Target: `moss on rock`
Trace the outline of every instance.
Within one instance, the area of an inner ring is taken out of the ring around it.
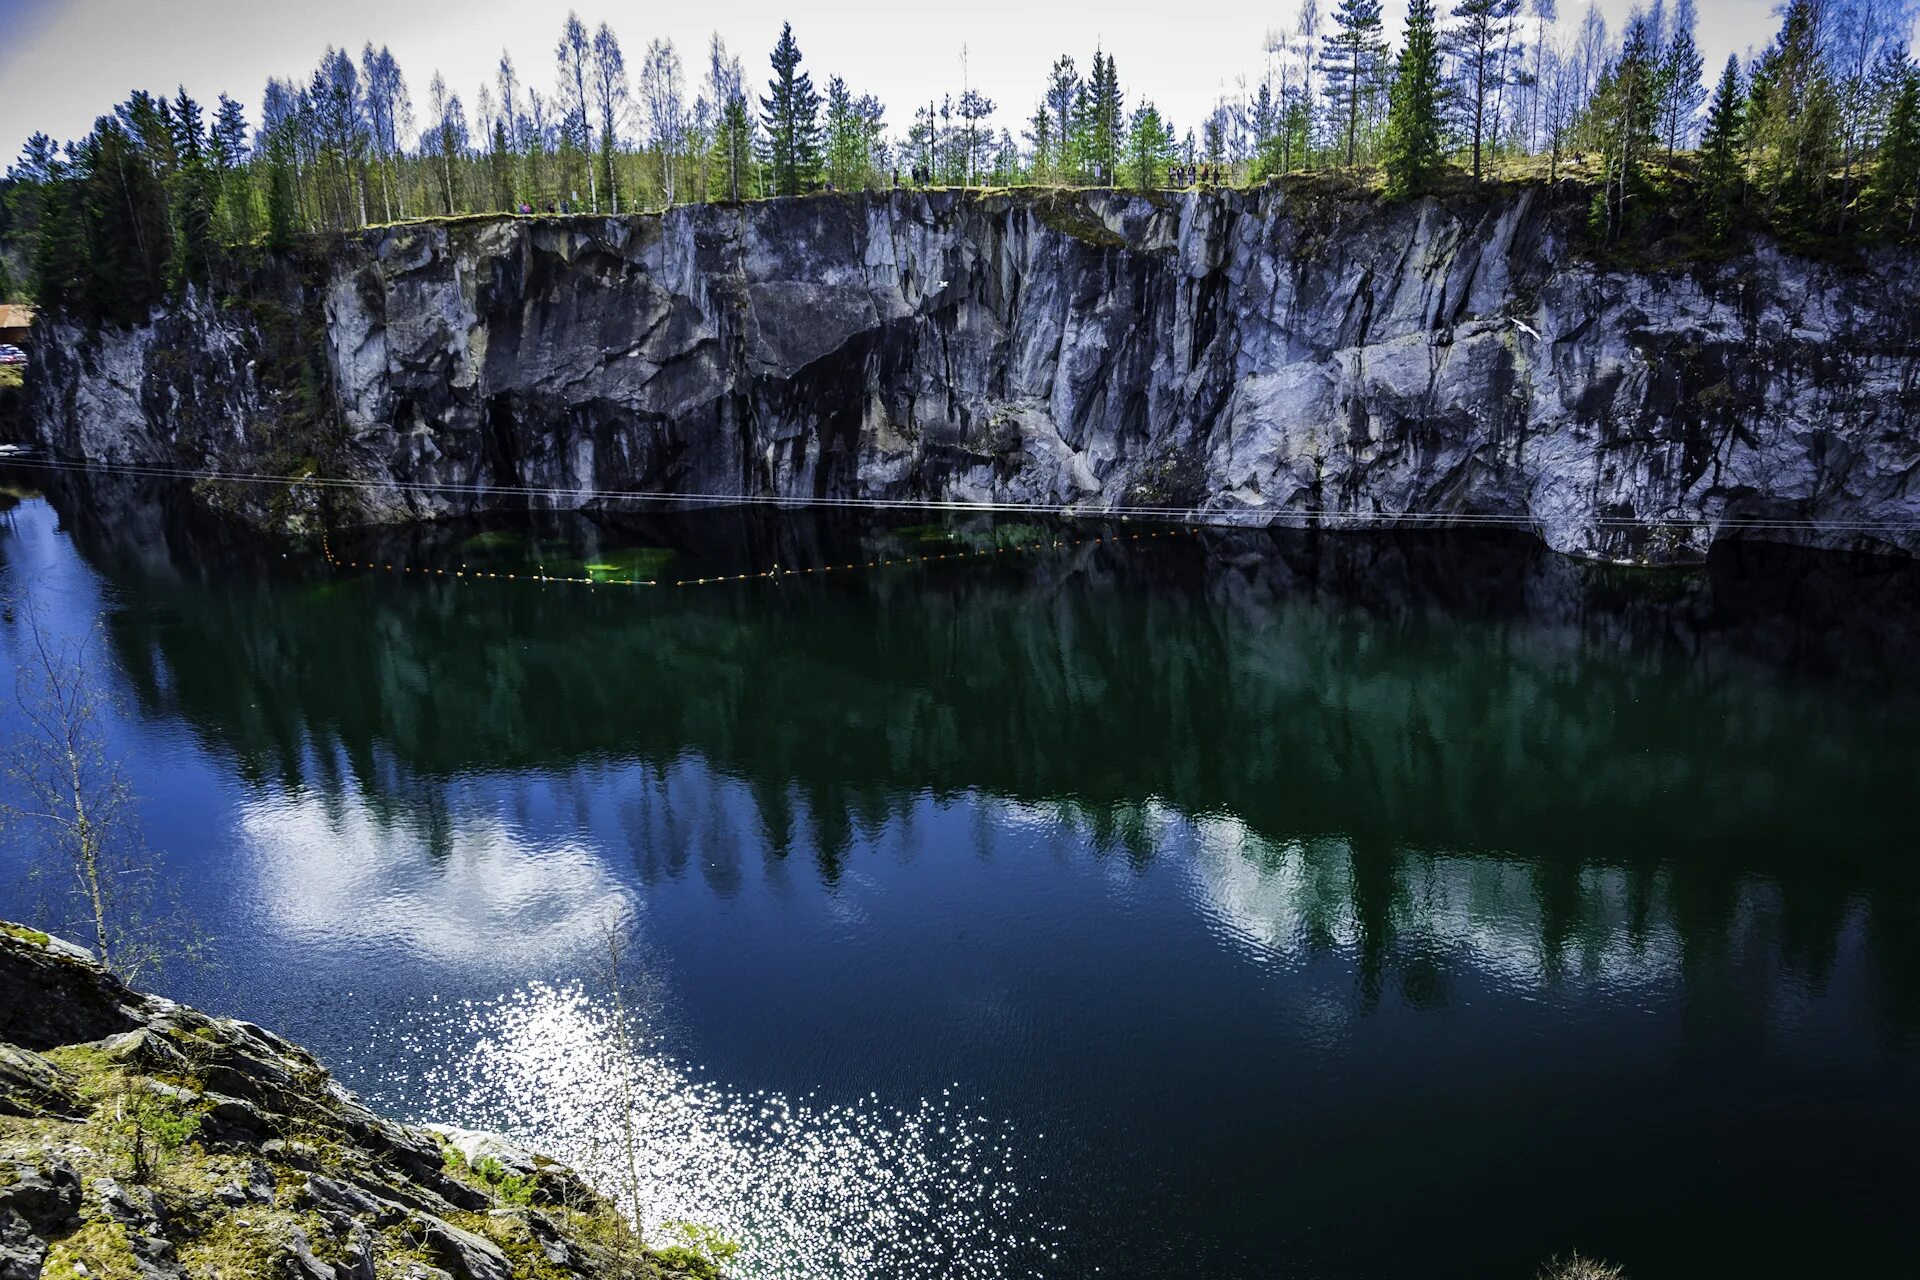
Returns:
[[[458,1280],[634,1280],[713,1273],[679,1255],[649,1252],[613,1207],[562,1166],[528,1154],[526,1176],[489,1157],[471,1166],[434,1132],[383,1120],[336,1087],[318,1060],[259,1027],[209,1016],[134,992],[57,941],[16,926],[0,926],[0,986],[29,1002],[74,999],[76,972],[90,1006],[82,1025],[133,1026],[98,1039],[33,1049],[0,1043],[8,1105],[0,1108],[0,1182],[10,1203],[45,1206],[0,1247],[54,1280],[235,1280],[254,1277],[326,1280],[445,1276]],[[46,1029],[72,1023],[48,1009]]]

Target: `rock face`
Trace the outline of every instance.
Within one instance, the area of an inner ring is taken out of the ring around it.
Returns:
[[[367,483],[329,496],[327,519],[402,519],[470,510],[488,490],[532,488],[536,502],[587,506],[609,491],[791,498],[931,499],[1203,510],[1214,521],[1366,527],[1436,514],[1521,521],[1557,550],[1601,559],[1697,560],[1717,538],[1744,536],[1876,550],[1920,550],[1920,267],[1896,254],[1843,269],[1756,246],[1728,260],[1657,270],[1607,269],[1580,251],[1578,195],[1535,186],[1403,204],[1298,184],[1203,194],[1068,193],[828,195],[614,218],[487,218],[366,231],[313,259],[126,331],[87,334],[56,326],[36,357],[33,429],[68,457],[238,471],[317,469]],[[286,370],[302,343],[325,351],[304,384]]]
[[[481,1156],[469,1162],[455,1142],[375,1115],[334,1081],[312,1056],[254,1024],[215,1018],[123,986],[77,947],[2,922],[0,925],[0,1280],[188,1280],[278,1277],[294,1280],[643,1280],[719,1274],[708,1261],[681,1248],[656,1255],[639,1248],[612,1207],[561,1166],[489,1136],[453,1131]]]

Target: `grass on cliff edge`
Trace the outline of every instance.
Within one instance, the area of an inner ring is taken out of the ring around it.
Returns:
[[[20,364],[0,365],[0,390],[16,389],[24,385],[25,366]]]

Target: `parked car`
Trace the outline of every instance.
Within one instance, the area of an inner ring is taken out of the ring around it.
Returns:
[[[23,364],[27,362],[27,354],[20,348],[10,344],[0,344],[0,364]]]

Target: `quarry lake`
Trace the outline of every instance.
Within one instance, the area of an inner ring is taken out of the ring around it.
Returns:
[[[743,1242],[742,1276],[1520,1277],[1573,1248],[1624,1264],[1633,1278],[1902,1274],[1920,1246],[1920,840],[1920,571],[1910,564],[1733,544],[1701,570],[1630,574],[1558,558],[1521,535],[1462,531],[1363,536],[762,511],[510,517],[332,537],[327,559],[193,516],[174,494],[73,492],[18,500],[0,528],[7,661],[20,661],[31,603],[48,632],[98,635],[97,671],[120,696],[109,739],[133,763],[146,839],[215,948],[215,965],[168,976],[167,994],[262,1023],[315,1050],[353,1090],[404,1116],[506,1130],[606,1177],[620,1099],[607,1096],[609,937],[646,1011],[646,1094],[636,1101],[649,1216],[714,1223]],[[26,851],[10,840],[0,867],[0,916],[32,915]]]

